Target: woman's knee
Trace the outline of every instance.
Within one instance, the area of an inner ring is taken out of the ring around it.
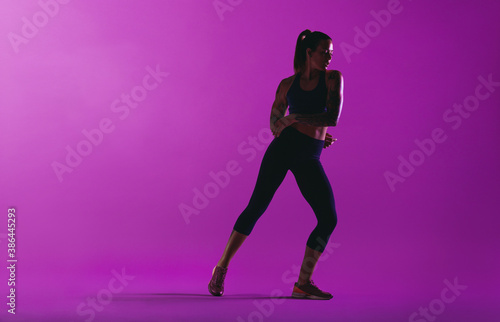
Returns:
[[[235,223],[232,229],[240,233],[249,236],[254,227],[256,223],[257,222],[253,220],[249,220],[249,218],[245,218],[240,216]]]
[[[318,221],[318,226],[323,233],[322,235],[328,235],[328,236],[332,234],[337,225],[338,220],[335,212],[332,212],[334,213],[330,213],[328,216],[324,216],[319,220]]]

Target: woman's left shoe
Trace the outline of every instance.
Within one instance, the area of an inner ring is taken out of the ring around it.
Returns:
[[[215,266],[213,270],[213,275],[208,285],[208,289],[211,294],[215,296],[222,296],[224,291],[224,284],[225,276],[227,272],[228,267],[224,268],[219,266]]]
[[[307,299],[328,300],[334,297],[332,294],[322,291],[314,284],[311,279],[309,282],[303,285],[300,285],[296,282],[294,286],[292,294],[292,298]]]

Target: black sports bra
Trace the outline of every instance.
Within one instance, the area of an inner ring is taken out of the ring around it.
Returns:
[[[320,74],[316,88],[310,91],[305,91],[300,88],[300,73],[297,73],[291,86],[286,95],[289,107],[289,113],[310,114],[314,114],[326,112],[326,105],[327,91],[325,79],[325,73],[323,70]]]

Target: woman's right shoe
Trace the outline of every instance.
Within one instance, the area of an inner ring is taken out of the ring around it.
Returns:
[[[211,280],[208,285],[208,289],[211,294],[215,296],[222,296],[224,291],[224,281],[227,270],[227,267],[225,268],[219,266],[215,266],[212,273],[213,274]]]
[[[322,291],[315,285],[311,279],[308,283],[301,285],[295,282],[292,294],[292,298],[304,299],[327,300],[331,299],[333,297],[330,293]]]

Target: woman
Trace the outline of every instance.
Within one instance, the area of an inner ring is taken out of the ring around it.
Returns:
[[[308,238],[304,257],[298,280],[293,287],[292,298],[331,299],[333,295],[322,291],[312,282],[311,277],[317,263],[337,223],[333,193],[328,179],[319,160],[322,149],[328,147],[336,140],[326,133],[328,126],[336,126],[341,113],[343,98],[343,78],[340,72],[326,70],[331,60],[333,49],[332,39],[322,32],[306,30],[299,35],[295,49],[294,66],[295,74],[281,81],[276,92],[276,98],[272,106],[270,125],[275,138],[270,144],[263,158],[255,188],[248,205],[238,218],[234,226],[223,254],[212,273],[212,278],[208,286],[210,294],[221,297],[224,290],[224,280],[230,260],[250,233],[257,221],[267,208],[289,169],[293,173],[302,194],[313,209],[318,221],[317,225]],[[287,106],[289,106],[289,115],[285,116]]]

